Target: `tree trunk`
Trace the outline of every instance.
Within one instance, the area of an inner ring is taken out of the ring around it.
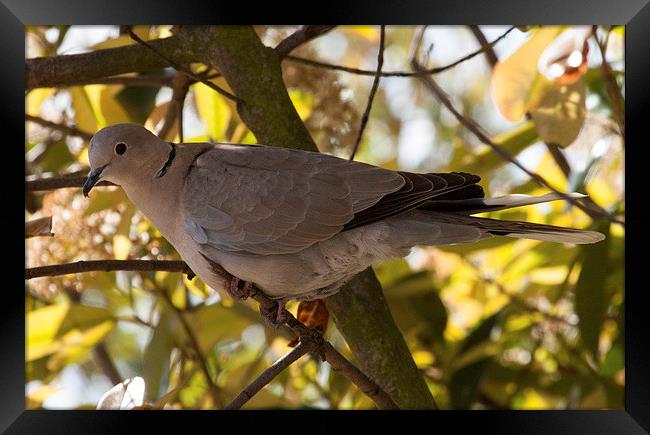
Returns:
[[[237,96],[244,101],[237,106],[240,116],[262,144],[317,151],[316,145],[298,115],[290,99],[282,78],[281,59],[274,49],[264,46],[251,26],[208,26],[204,27],[183,27],[177,37],[186,44],[186,49],[205,63],[217,67]],[[387,391],[401,408],[436,408],[435,403],[427,386],[417,368],[400,331],[396,326],[384,297],[381,287],[372,270],[368,269],[358,275],[337,294],[328,298],[326,304],[334,320],[366,374]]]

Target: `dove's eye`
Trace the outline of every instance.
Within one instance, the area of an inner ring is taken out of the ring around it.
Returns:
[[[116,144],[115,149],[115,153],[118,155],[122,155],[126,152],[127,148],[127,146],[125,143],[119,142],[121,143]]]

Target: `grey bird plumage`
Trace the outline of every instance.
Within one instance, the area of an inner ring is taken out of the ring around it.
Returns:
[[[357,273],[382,260],[407,255],[413,246],[467,243],[496,235],[568,243],[595,243],[605,238],[597,232],[515,221],[502,221],[471,216],[476,213],[562,199],[553,193],[538,197],[519,195],[485,198],[477,176],[463,173],[421,174],[394,171],[318,153],[267,146],[199,143],[173,144],[161,140],[140,125],[119,124],[102,129],[91,139],[89,153],[91,172],[84,188],[85,195],[102,178],[121,186],[133,202],[174,247],[197,275],[211,287],[218,289],[228,285],[213,269],[212,262],[217,263],[234,276],[255,284],[269,296],[280,300],[320,298],[335,293],[339,287]],[[569,194],[576,199],[585,195]]]

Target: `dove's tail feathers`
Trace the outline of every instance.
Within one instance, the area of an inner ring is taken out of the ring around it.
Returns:
[[[495,211],[511,208],[565,199],[563,195],[554,192],[540,196],[533,196],[517,194],[513,194],[489,198],[473,198],[457,200],[435,200],[427,202],[421,209],[442,212],[460,213],[466,215],[470,215],[484,212]],[[580,193],[569,193],[565,195],[572,199],[580,199],[588,196]]]
[[[472,226],[479,229],[486,235],[505,236],[517,238],[530,239],[562,243],[583,244],[589,244],[598,242],[606,238],[603,234],[593,231],[570,228],[520,221],[506,221],[455,214],[433,212],[429,214],[435,222],[441,222]]]

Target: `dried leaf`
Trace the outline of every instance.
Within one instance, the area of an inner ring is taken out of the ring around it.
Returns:
[[[323,333],[326,331],[329,318],[329,313],[324,302],[319,299],[311,301],[301,301],[298,306],[297,315],[297,319],[309,328],[319,330]],[[288,345],[291,347],[295,347],[298,343],[299,339],[296,336]]]
[[[565,28],[552,26],[540,28],[534,35],[513,54],[505,60],[498,62],[495,66],[492,78],[492,89],[495,103],[503,116],[512,121],[519,121],[528,110],[528,104],[534,84],[538,76],[537,64],[543,51],[557,36]]]
[[[536,129],[540,137],[547,143],[554,144],[562,147],[566,147],[575,141],[584,123],[587,111],[585,102],[586,96],[586,87],[583,80],[579,80],[571,84],[562,84],[551,82],[547,83],[547,89],[536,104],[530,109],[530,113],[535,123]]]
[[[539,59],[538,66],[538,70],[542,74],[549,80],[557,81],[562,84],[571,84],[578,80],[587,70],[587,63],[589,48],[587,41],[592,32],[591,26],[581,26],[566,30],[561,34],[544,50]]]

